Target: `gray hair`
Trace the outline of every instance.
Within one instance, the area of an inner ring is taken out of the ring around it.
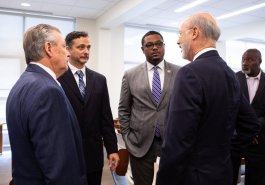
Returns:
[[[205,38],[210,38],[215,41],[218,41],[219,37],[220,37],[221,33],[220,29],[215,21],[210,20],[204,17],[204,16],[197,15],[195,16],[191,16],[190,22],[191,26],[196,26],[200,29],[202,33]]]
[[[52,32],[52,31],[56,31],[60,33],[61,33],[59,29],[53,26],[46,24],[40,24],[30,28],[24,33],[23,44],[24,51],[25,55],[26,63],[28,64],[32,61],[36,62],[40,60],[44,57],[44,47],[46,42],[51,42],[52,44],[56,44],[57,42],[56,38]]]

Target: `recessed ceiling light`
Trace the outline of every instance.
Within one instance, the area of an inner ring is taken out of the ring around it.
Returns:
[[[245,13],[251,11],[264,7],[265,7],[265,3],[261,3],[261,4],[256,5],[246,8],[242,9],[226,14],[220,16],[215,19],[218,19],[219,20],[228,18],[234,16]]]
[[[198,0],[196,1],[195,1],[186,5],[175,10],[175,12],[179,13],[192,8],[199,5],[200,4],[207,2],[209,0]]]
[[[29,7],[32,6],[28,3],[23,2],[22,1],[21,6],[27,7]]]

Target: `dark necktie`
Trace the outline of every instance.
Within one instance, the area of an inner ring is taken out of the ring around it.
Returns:
[[[158,106],[160,100],[161,94],[161,85],[160,78],[158,70],[158,66],[154,66],[154,70],[152,84],[152,94],[157,105]],[[158,123],[156,123],[155,131],[155,135],[158,137],[160,137],[160,129]]]
[[[78,75],[79,79],[79,89],[82,96],[84,99],[85,93],[85,84],[83,79],[84,75],[82,71],[80,70],[79,70],[75,73]]]

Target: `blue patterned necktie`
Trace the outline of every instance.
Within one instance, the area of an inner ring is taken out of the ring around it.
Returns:
[[[79,79],[79,89],[82,96],[84,99],[85,93],[85,84],[83,79],[84,75],[82,71],[80,70],[79,70],[75,73],[78,75]]]
[[[161,94],[161,85],[160,78],[158,70],[159,67],[158,66],[154,66],[153,68],[154,70],[152,84],[152,94],[157,105],[158,106],[160,100]],[[158,137],[160,137],[160,129],[158,123],[156,123],[155,131],[155,135]]]

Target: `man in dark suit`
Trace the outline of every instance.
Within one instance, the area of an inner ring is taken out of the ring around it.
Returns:
[[[86,164],[88,185],[101,185],[101,179],[104,162],[103,143],[108,155],[110,170],[115,170],[119,161],[119,157],[117,153],[117,140],[115,132],[112,114],[110,106],[108,91],[106,79],[103,75],[89,69],[85,65],[89,58],[91,44],[87,33],[85,32],[75,31],[70,33],[66,37],[67,50],[69,51],[70,55],[68,63],[69,67],[68,71],[65,73],[58,79],[62,86],[76,114],[81,131],[83,143],[84,153]]]
[[[265,177],[264,173],[265,169],[265,75],[262,71],[260,67],[262,60],[261,54],[259,50],[255,49],[249,49],[245,51],[242,57],[242,70],[236,73],[242,88],[243,92],[249,101],[256,113],[260,122],[261,128],[257,141],[258,144],[253,144],[248,147],[245,152],[238,156],[236,161],[235,159],[234,178],[234,185],[238,184],[237,183],[237,176],[240,164],[241,157],[245,157],[245,166],[246,164],[245,173],[245,185],[260,185],[265,184]]]
[[[165,134],[165,141],[162,148],[162,154],[159,169],[157,176],[157,185],[232,185],[232,165],[230,157],[230,144],[235,128],[238,135],[238,141],[244,144],[250,143],[259,130],[259,124],[256,116],[240,89],[240,85],[234,73],[219,55],[215,48],[218,39],[220,35],[220,30],[212,16],[207,13],[199,13],[189,17],[181,24],[178,43],[182,51],[183,58],[193,62],[180,69],[177,75],[169,104],[167,116],[167,124]]]
[[[119,119],[122,135],[130,155],[130,162],[133,179],[135,185],[152,185],[154,173],[154,164],[158,156],[160,156],[160,151],[164,135],[164,126],[167,106],[175,77],[179,67],[164,60],[165,47],[163,37],[159,32],[153,31],[148,31],[142,38],[142,49],[147,61],[130,70],[126,71],[123,78],[119,106]],[[159,75],[159,81],[156,77],[155,68]],[[156,94],[159,90],[161,94]]]
[[[7,99],[6,116],[12,153],[12,174],[15,185],[43,185],[47,184],[60,185],[87,185],[82,146],[81,135],[77,119],[73,110],[59,83],[56,79],[67,70],[67,57],[69,54],[65,47],[65,42],[59,30],[51,25],[41,24],[31,28],[25,32],[23,43],[27,65],[26,69],[12,89]]]

